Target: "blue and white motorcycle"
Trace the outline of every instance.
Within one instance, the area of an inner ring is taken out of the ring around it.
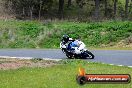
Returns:
[[[66,54],[67,57],[73,59],[71,58],[75,58],[88,59],[94,59],[94,55],[88,50],[85,48],[85,45],[82,41],[78,40],[74,40],[76,41],[72,41],[65,44],[61,41],[60,46],[61,49],[64,54]]]

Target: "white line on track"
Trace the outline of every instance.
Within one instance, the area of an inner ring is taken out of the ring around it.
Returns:
[[[35,59],[32,57],[17,57],[5,56],[0,56],[0,58],[4,58],[15,59]],[[41,58],[44,60],[53,60],[58,61],[63,59],[57,59],[45,58]]]

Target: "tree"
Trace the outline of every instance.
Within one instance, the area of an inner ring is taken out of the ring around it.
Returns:
[[[105,13],[104,14],[106,18],[107,16],[107,0],[104,0],[105,8]]]
[[[7,6],[12,9],[10,10],[15,12],[14,13],[16,17],[16,18],[21,19],[23,19],[23,15],[25,17],[30,17],[30,19],[33,19],[33,17],[38,16],[40,20],[42,14],[48,12],[49,9],[53,7],[52,6],[53,0],[6,0],[4,1],[8,4],[9,3],[11,3],[10,7],[9,6]]]
[[[62,19],[63,18],[63,14],[64,4],[64,0],[59,0],[59,6],[58,10],[59,18]]]
[[[117,9],[117,1],[119,0],[114,0],[114,19],[116,17]]]
[[[71,5],[71,1],[73,0],[68,0],[67,8],[68,6],[68,9]]]
[[[125,7],[125,19],[129,18],[128,17],[128,6],[129,0],[126,0]]]
[[[45,16],[43,15],[48,14],[49,10],[51,9],[53,4],[53,0],[37,0],[36,4],[35,2],[35,6],[36,12],[35,10],[36,14],[37,16],[38,14],[39,20],[41,20],[41,16]]]
[[[84,8],[83,7],[86,3],[86,1],[84,0],[76,0],[76,2],[80,8]]]
[[[132,0],[130,2],[130,7],[129,5],[130,9],[129,7],[130,18],[128,19],[132,20]]]
[[[95,20],[98,20],[99,18],[99,10],[100,0],[94,0],[95,2]]]

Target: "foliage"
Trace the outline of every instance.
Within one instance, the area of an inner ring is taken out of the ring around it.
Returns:
[[[59,48],[59,44],[62,36],[63,34],[67,34],[71,37],[75,39],[75,38],[80,37],[83,42],[88,46],[86,47],[98,47],[104,44],[104,45],[108,45],[111,43],[116,43],[126,39],[132,36],[132,22],[128,21],[123,21],[125,22],[120,21],[116,21],[100,22],[83,23],[73,22],[53,22],[45,23],[47,22],[28,21],[6,21],[6,22],[1,20],[0,23],[0,32],[1,30],[0,37],[0,48]]]
[[[10,9],[10,14],[14,15],[15,13],[15,17],[18,19],[29,19],[29,16],[31,19],[35,18],[33,19],[39,18],[40,21],[40,18],[51,19],[57,18],[62,14],[64,19],[71,19],[82,21],[88,21],[95,20],[92,18],[95,18],[95,12],[100,19],[98,20],[114,19],[112,18],[116,15],[117,20],[118,19],[125,18],[125,15],[128,15],[127,19],[131,20],[131,0],[129,0],[128,5],[127,14],[123,14],[127,11],[123,8],[125,8],[125,0],[118,0],[116,4],[117,4],[117,10],[115,11],[114,6],[114,2],[115,0],[81,0],[1,0],[5,2],[5,4],[6,10]],[[69,1],[71,2],[70,6],[67,6],[68,2]],[[95,5],[95,3],[98,1],[100,2]],[[114,12],[118,13],[116,14],[114,14]],[[96,7],[97,5],[98,7],[98,8]],[[98,10],[98,11],[95,10],[99,9]],[[61,11],[61,12],[58,11],[62,10]],[[107,12],[107,16],[106,14]],[[106,2],[108,3],[105,3]]]

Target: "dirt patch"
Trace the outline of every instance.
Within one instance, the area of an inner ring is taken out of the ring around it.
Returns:
[[[107,47],[106,48],[108,47],[113,48],[118,48],[116,49],[121,48],[132,49],[132,36],[129,37],[123,40],[120,40],[120,41],[116,43],[114,42],[110,42],[110,43],[106,45],[107,44],[101,44],[100,46],[103,48]]]
[[[47,67],[52,66],[57,64],[57,61],[49,60],[34,59],[28,60],[13,59],[10,59],[0,58],[0,71],[1,69],[4,70],[13,69],[17,69],[23,67]]]
[[[115,45],[114,47],[122,47],[131,48],[132,46],[132,36],[130,37],[129,37],[124,40],[122,40]]]

